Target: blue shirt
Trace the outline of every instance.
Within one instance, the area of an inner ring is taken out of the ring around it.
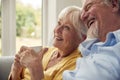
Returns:
[[[84,41],[84,42],[80,44],[80,50],[83,56],[84,57],[77,59],[76,68],[76,69],[72,71],[66,70],[68,71],[64,71],[63,76],[63,80],[120,80],[120,30],[119,30],[112,32],[108,33],[107,37],[105,42],[97,42],[98,40],[96,39]]]

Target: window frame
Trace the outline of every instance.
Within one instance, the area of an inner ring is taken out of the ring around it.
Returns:
[[[2,56],[7,56],[14,55],[16,51],[16,21],[15,16],[16,18],[15,14],[16,16],[16,10],[15,5],[16,1],[14,0],[1,0],[1,5],[2,7],[1,11],[2,15],[1,13],[2,21],[2,31],[1,35],[2,33],[1,42],[2,46],[1,44],[2,50]]]

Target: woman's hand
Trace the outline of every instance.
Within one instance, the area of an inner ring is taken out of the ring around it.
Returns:
[[[23,68],[20,63],[21,62],[17,62],[15,59],[13,65],[12,63],[11,71],[11,75],[10,76],[11,80],[19,80],[22,72]]]
[[[42,61],[43,54],[48,50],[47,48],[41,49],[41,50],[38,54],[31,48],[27,47],[25,51],[21,52],[19,56],[20,56],[20,64],[29,69],[31,76],[31,80],[38,80],[42,78],[44,74],[43,75]]]
[[[20,56],[19,56],[21,52],[22,52],[26,49],[22,48],[24,47],[23,45],[20,49],[20,50],[15,56],[15,58],[11,68],[10,77],[11,79],[9,80],[19,80],[22,73],[23,68],[24,68],[20,63]]]

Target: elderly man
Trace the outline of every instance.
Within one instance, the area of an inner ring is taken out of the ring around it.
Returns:
[[[98,31],[98,36],[97,36],[100,42],[95,42],[98,40],[96,39],[88,40],[83,42],[80,46],[80,47],[82,54],[83,57],[78,59],[77,61],[76,68],[74,71],[65,71],[63,74],[63,80],[120,80],[120,0],[85,0],[85,1],[82,13],[81,18],[86,26],[90,28],[90,30],[91,30],[95,31],[93,32],[90,33],[95,33],[97,34]],[[96,31],[93,30],[97,29]],[[108,37],[105,37],[106,36]]]

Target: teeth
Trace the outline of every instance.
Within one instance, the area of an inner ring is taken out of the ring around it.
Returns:
[[[56,37],[56,39],[60,39],[62,38]]]
[[[93,22],[94,24],[94,20],[93,19],[89,21],[88,24],[88,29],[92,24]]]
[[[89,26],[92,26],[90,25],[94,22],[93,21],[92,19],[89,23]]]
[[[62,38],[58,37],[55,38],[58,40],[64,40]]]

